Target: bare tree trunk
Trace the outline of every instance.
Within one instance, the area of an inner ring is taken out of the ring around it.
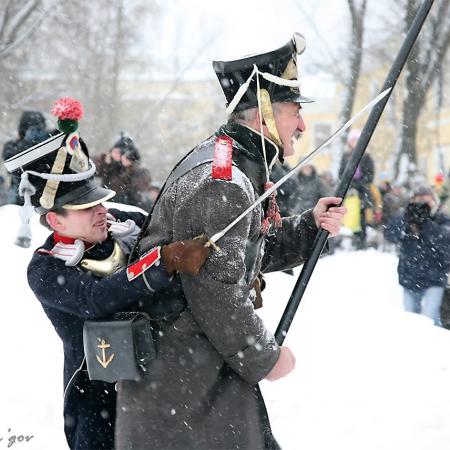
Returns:
[[[359,7],[354,0],[347,0],[347,3],[351,18],[351,42],[349,52],[349,58],[350,62],[348,75],[344,85],[343,105],[340,115],[340,122],[345,123],[351,118],[357,87],[361,69],[363,50],[364,28],[364,21],[366,10],[367,0],[362,0]],[[348,133],[342,134],[341,139],[340,150],[344,148]]]
[[[110,118],[111,122],[110,125],[113,130],[116,130],[119,125],[120,109],[119,80],[123,61],[124,35],[123,23],[124,21],[124,7],[123,0],[118,0],[115,8],[116,20],[116,32],[114,49],[110,100],[111,111]]]
[[[342,115],[346,122],[351,116],[352,108],[361,68],[363,49],[364,23],[364,19],[367,1],[363,0],[359,8],[355,4],[353,0],[347,0],[351,16],[352,30],[350,50],[350,56],[349,75],[346,84],[346,100],[343,106]]]
[[[435,4],[434,14],[430,17],[420,38],[415,43],[406,66],[406,90],[403,105],[403,122],[400,147],[395,164],[395,175],[398,176],[400,160],[406,154],[410,162],[417,163],[416,143],[418,122],[429,90],[442,68],[450,43],[450,33],[449,6],[450,2],[446,0]],[[408,30],[412,23],[420,3],[416,0],[407,0],[405,6],[405,29]]]
[[[20,107],[21,102],[24,98],[28,98],[28,94],[21,86],[19,76],[27,58],[29,51],[26,45],[34,31],[38,29],[45,20],[44,11],[40,11],[42,0],[4,0],[0,12],[0,109],[2,113],[2,119],[0,123],[0,137],[11,138],[15,135],[16,131],[12,126],[12,118]]]
[[[422,69],[420,61],[421,46],[422,42],[419,38],[412,49],[408,60],[406,64],[406,85],[405,83],[406,94],[403,101],[403,122],[401,130],[401,136],[399,153],[396,160],[395,169],[396,175],[398,174],[401,155],[405,154],[410,162],[416,162],[416,149],[417,121],[420,114],[420,108],[419,97],[422,98],[422,93],[420,89]],[[405,7],[405,31],[409,29],[413,21],[418,4],[417,0],[408,0]],[[416,93],[412,99],[410,93]]]
[[[422,96],[417,96],[413,101],[406,99],[404,100],[403,125],[401,131],[400,155],[403,154],[407,155],[410,162],[416,162],[417,160],[416,150],[417,128],[418,119],[420,115],[420,109],[422,102],[417,99]],[[396,162],[396,173],[398,173],[398,168],[400,156]]]

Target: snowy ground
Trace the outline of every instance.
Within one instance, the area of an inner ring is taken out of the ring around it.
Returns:
[[[320,259],[286,342],[297,355],[297,369],[291,376],[275,383],[261,382],[276,436],[284,449],[324,450],[448,450],[450,444],[450,332],[433,326],[429,320],[421,316],[402,312],[401,295],[396,276],[396,257],[370,250],[363,252],[345,252]],[[0,318],[0,333],[2,368],[0,375],[0,448],[59,450],[66,448],[61,414],[62,404],[62,349],[57,336],[26,284],[26,266],[32,252],[12,245],[18,225],[17,208],[13,206],[0,207],[2,257],[0,263],[3,308]],[[271,330],[275,329],[296,278],[282,273],[269,276],[262,315]],[[34,223],[34,247],[42,242],[48,232]],[[21,436],[32,436],[29,443]]]

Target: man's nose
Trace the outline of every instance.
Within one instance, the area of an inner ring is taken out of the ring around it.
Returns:
[[[303,133],[306,129],[306,125],[304,120],[302,116],[303,115],[299,115],[299,120],[297,128]]]

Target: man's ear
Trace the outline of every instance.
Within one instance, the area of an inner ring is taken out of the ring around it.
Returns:
[[[63,225],[60,220],[58,215],[53,211],[51,211],[46,214],[45,218],[48,224],[53,230],[57,231],[57,232],[62,230],[64,226]]]

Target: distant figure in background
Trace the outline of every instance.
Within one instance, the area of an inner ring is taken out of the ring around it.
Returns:
[[[343,222],[343,226],[352,232],[353,236],[357,236],[361,231],[361,216],[360,212],[361,208],[361,202],[360,197],[358,193],[355,188],[350,188],[347,193],[344,199],[343,204],[347,209],[347,213],[344,218]],[[352,242],[352,245],[356,245],[356,244]]]
[[[101,178],[102,184],[106,187],[113,190],[118,194],[121,189],[121,182],[120,177],[122,169],[122,156],[130,147],[134,145],[133,141],[122,133],[120,137],[114,144],[109,151],[99,154],[94,160],[97,170],[97,176]]]
[[[383,212],[382,209],[383,206],[382,195],[379,188],[374,182],[369,185],[369,190],[372,201],[370,205],[365,209],[364,214],[365,212],[366,225],[370,225],[370,226],[375,228],[381,225]]]
[[[319,176],[326,191],[334,194],[336,190],[337,186],[336,181],[333,176],[331,171],[328,170],[321,173]]]
[[[396,214],[405,206],[408,201],[407,194],[405,189],[399,182],[395,182],[390,185],[390,190],[386,192],[383,197],[383,212],[382,225],[387,226],[394,216]]]
[[[317,174],[316,170],[313,165],[307,164],[301,168],[296,178],[297,184],[297,191],[295,195],[291,195],[290,202],[290,210],[295,214],[299,214],[309,209],[313,208],[321,197],[325,197],[331,195],[332,193],[326,189],[320,178]]]
[[[357,235],[357,248],[362,249],[366,248],[366,209],[370,209],[373,208],[373,201],[370,186],[374,180],[375,170],[374,163],[370,155],[365,152],[355,172],[351,185],[359,194],[361,207],[360,212],[361,231]],[[359,130],[353,130],[348,134],[347,147],[342,157],[339,172],[339,177],[341,177],[349,160],[352,153],[355,148],[361,133]]]
[[[441,326],[446,329],[450,330],[450,280],[447,278],[447,285],[445,289],[440,311],[441,315]],[[446,179],[442,180],[442,191],[446,193],[446,195],[441,195],[437,189],[437,193],[441,202],[439,206],[440,211],[446,214],[450,214],[449,207],[448,197],[450,192],[449,181],[450,183],[450,172],[449,172]],[[436,191],[436,184],[435,189]],[[435,180],[436,183],[436,177]]]
[[[385,231],[386,239],[397,244],[399,248],[399,260],[398,269],[399,283],[404,289],[404,307],[406,311],[419,313],[431,318],[436,325],[441,325],[440,309],[450,268],[450,217],[440,211],[434,194],[431,188],[427,186],[422,186],[416,190],[406,206],[404,212],[397,214],[389,223]]]
[[[390,192],[392,188],[391,183],[392,185],[390,177],[386,172],[382,172],[379,176],[378,178],[379,178],[378,188],[382,197],[386,194]]]
[[[117,196],[116,201],[137,206],[149,212],[152,204],[150,199],[151,179],[150,172],[140,164],[140,155],[137,148],[135,147],[128,150],[122,155],[122,162],[121,181],[122,189]]]
[[[133,140],[122,133],[120,137],[109,151],[98,156],[95,160],[98,175],[102,180],[102,184],[108,188],[117,192],[113,202],[128,204],[140,207],[147,211],[151,205],[149,194],[151,179],[150,172],[140,165],[140,154]]]
[[[40,112],[36,111],[24,111],[21,116],[18,127],[18,139],[9,141],[5,143],[2,154],[2,157],[4,161],[33,146],[47,139],[51,136],[51,132],[46,129],[46,124],[44,115]],[[18,187],[20,183],[20,174],[11,174],[8,196],[8,203],[17,204],[22,204],[21,200],[18,194]]]

